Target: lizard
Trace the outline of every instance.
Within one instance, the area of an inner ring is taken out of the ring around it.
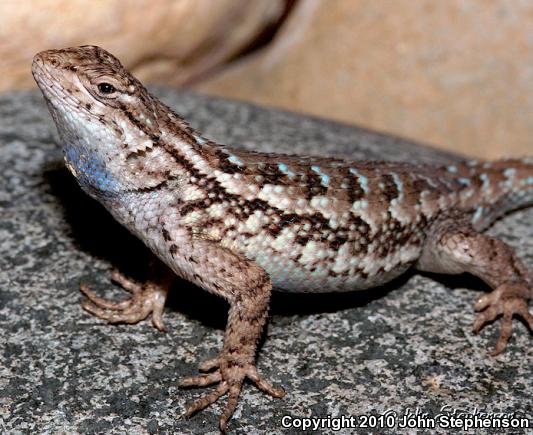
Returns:
[[[492,354],[497,355],[505,349],[512,332],[512,316],[519,316],[533,330],[533,317],[528,308],[533,295],[533,280],[528,268],[509,245],[482,232],[506,212],[533,204],[533,157],[492,161],[467,160],[449,165],[428,165],[381,161],[358,161],[244,151],[208,140],[154,96],[108,52],[94,45],[43,51],[35,55],[31,69],[60,135],[66,166],[85,192],[104,205],[113,217],[143,241],[171,270],[140,284],[115,271],[110,277],[133,295],[120,302],[100,298],[83,283],[80,288],[87,297],[82,306],[96,316],[113,323],[137,323],[151,315],[154,326],[164,331],[163,309],[173,276],[178,276],[227,300],[230,305],[223,346],[219,356],[199,365],[202,374],[180,380],[180,387],[215,387],[186,408],[188,417],[227,395],[227,401],[218,422],[222,432],[236,409],[244,380],[249,379],[263,392],[280,399],[286,392],[262,377],[255,364],[257,345],[266,323],[272,288],[292,292],[329,292],[365,289],[386,283],[409,269],[448,274],[470,273],[487,283],[493,290],[478,299],[473,306],[478,313],[473,326],[474,333],[501,316],[501,331]]]

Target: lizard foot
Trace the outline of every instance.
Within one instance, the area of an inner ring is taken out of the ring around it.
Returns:
[[[204,387],[213,384],[218,383],[215,389],[188,406],[186,412],[186,417],[188,417],[212,404],[225,394],[228,393],[228,401],[219,421],[220,431],[225,432],[228,420],[231,418],[238,403],[238,399],[241,391],[244,380],[248,378],[260,389],[273,397],[280,398],[286,394],[284,390],[280,388],[276,388],[259,374],[255,363],[245,363],[242,365],[237,362],[234,357],[220,356],[220,357],[206,361],[199,366],[200,371],[206,372],[216,368],[215,371],[197,376],[182,379],[179,383],[179,387]]]
[[[501,285],[487,295],[483,296],[477,300],[474,306],[475,310],[480,311],[473,325],[473,330],[476,334],[488,323],[493,322],[499,315],[503,316],[500,336],[497,341],[495,348],[491,355],[494,356],[499,354],[505,350],[508,341],[512,333],[512,319],[513,315],[520,315],[528,325],[531,330],[533,330],[533,315],[529,312],[528,301],[531,297],[531,292],[526,283],[521,282],[517,283],[515,282]]]
[[[166,331],[163,320],[163,311],[168,289],[153,282],[149,282],[145,285],[141,285],[129,279],[116,270],[111,273],[111,280],[118,284],[131,293],[131,297],[122,301],[113,301],[99,297],[84,283],[80,284],[80,290],[89,299],[82,302],[82,308],[94,315],[111,323],[124,323],[135,324],[145,319],[152,313],[152,324],[159,330]]]

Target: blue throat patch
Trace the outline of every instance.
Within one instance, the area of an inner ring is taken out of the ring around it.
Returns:
[[[122,190],[119,181],[109,172],[100,158],[98,158],[94,152],[77,146],[71,146],[69,145],[64,147],[64,152],[68,168],[75,177],[82,188],[89,193],[101,197],[112,197],[117,195]]]

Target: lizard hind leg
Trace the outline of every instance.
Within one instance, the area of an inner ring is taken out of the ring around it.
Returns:
[[[152,324],[161,331],[166,331],[163,320],[163,311],[169,288],[173,278],[169,272],[163,272],[154,279],[149,280],[142,285],[129,279],[118,271],[114,270],[111,275],[111,280],[118,284],[131,293],[131,297],[125,300],[119,301],[114,301],[99,297],[84,283],[80,284],[80,290],[87,298],[82,304],[82,308],[95,316],[112,323],[125,323],[132,324],[137,323],[145,319],[151,314],[152,316]]]
[[[501,332],[492,355],[496,355],[504,351],[512,332],[512,316],[519,316],[524,320],[531,330],[533,330],[533,316],[529,310],[528,303],[533,297],[533,282],[525,265],[518,257],[512,248],[499,239],[475,231],[469,221],[468,217],[455,215],[442,218],[434,223],[428,232],[425,246],[416,267],[419,270],[430,272],[453,274],[468,272],[480,278],[492,288],[492,292],[478,299],[474,305],[474,309],[479,312],[473,326],[474,332],[479,332],[484,326],[502,316]]]

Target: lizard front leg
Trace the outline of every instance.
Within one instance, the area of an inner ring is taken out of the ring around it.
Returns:
[[[270,281],[265,272],[255,265],[246,263],[234,263],[229,266],[228,272],[233,274],[234,282],[226,288],[216,293],[226,297],[231,304],[222,352],[217,358],[207,361],[200,365],[200,370],[205,371],[216,369],[212,372],[193,377],[182,379],[179,385],[183,387],[197,386],[201,387],[218,383],[214,390],[188,406],[185,414],[189,416],[213,403],[223,395],[228,393],[228,400],[219,422],[220,431],[225,431],[227,423],[236,408],[244,380],[248,378],[266,393],[279,398],[285,395],[284,391],[273,386],[259,374],[255,363],[257,343],[261,335],[267,316],[271,287]],[[246,270],[240,269],[245,264]]]
[[[185,412],[188,417],[215,402],[223,395],[228,394],[228,400],[219,421],[220,430],[224,432],[228,422],[235,410],[244,380],[248,378],[262,390],[275,397],[283,397],[286,393],[281,389],[275,388],[259,374],[255,362],[257,345],[266,322],[271,294],[272,285],[268,274],[255,263],[215,242],[192,237],[185,242],[182,229],[178,229],[174,232],[167,230],[169,251],[177,266],[176,271],[203,288],[226,299],[229,303],[230,307],[223,348],[219,356],[200,365],[200,370],[210,372],[181,380],[180,387],[202,387],[217,383],[213,391],[205,395],[190,405]],[[172,239],[175,233],[182,235]]]
[[[482,279],[494,290],[490,293],[478,299],[474,306],[479,313],[472,330],[477,333],[487,324],[502,316],[501,334],[491,355],[496,355],[504,351],[512,332],[512,319],[514,315],[521,316],[533,331],[533,315],[529,312],[528,303],[533,297],[533,282],[527,268],[511,248],[501,240],[477,232],[470,223],[468,217],[454,215],[437,220],[430,229],[423,253],[417,264],[418,270],[440,273],[459,273],[468,272]]]

